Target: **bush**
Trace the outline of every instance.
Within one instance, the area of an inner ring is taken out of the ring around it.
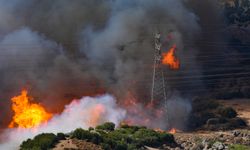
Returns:
[[[79,139],[80,140],[86,140],[84,139],[88,140],[92,138],[92,136],[90,132],[81,128],[76,129],[72,134],[72,137],[75,138]]]
[[[219,113],[222,117],[231,118],[235,118],[237,115],[237,113],[233,108],[229,107],[220,107],[218,110],[218,115]]]
[[[175,143],[172,135],[165,133],[160,133],[155,131],[151,129],[147,129],[146,127],[133,126],[123,125],[120,128],[113,131],[106,133],[101,133],[101,135],[103,139],[102,148],[106,150],[121,150],[126,149],[130,150],[139,149],[146,145],[149,146],[153,146],[155,147],[160,146],[164,144],[171,143]]]
[[[137,131],[136,131],[134,135],[133,136],[133,140],[139,142],[136,144],[143,145],[154,147],[158,147],[164,144],[175,143],[173,135],[166,133],[160,133],[155,131],[151,129],[141,129]]]
[[[239,128],[247,126],[246,122],[240,118],[232,118],[228,119],[220,118],[213,118],[208,120],[206,125],[206,129],[211,130],[231,130],[237,128]]]
[[[88,127],[90,128],[87,130],[92,131],[95,129],[93,127]]]
[[[56,137],[58,141],[63,140],[67,139],[66,138],[66,135],[63,133],[58,133],[56,136]]]
[[[36,136],[35,136],[33,140],[29,139],[28,140],[23,142],[20,147],[21,150],[27,150],[32,149],[32,150],[34,149],[45,150],[53,148],[58,141],[56,135],[51,133],[42,133],[44,134],[40,134]]]
[[[75,138],[81,140],[86,140],[95,144],[98,144],[102,142],[103,141],[101,136],[97,133],[91,133],[90,131],[79,128],[77,129],[74,131],[73,130],[72,137],[73,138]]]
[[[108,131],[114,131],[115,127],[115,124],[111,122],[106,122],[108,123],[105,123],[102,125],[97,126],[96,129]]]
[[[133,134],[140,129],[146,129],[146,127],[142,126],[133,126],[125,125],[121,125],[120,130],[121,130],[128,134]]]
[[[239,118],[234,118],[230,120],[230,123],[232,127],[236,128],[243,127],[247,126],[247,124],[243,119]]]
[[[127,150],[128,147],[126,143],[122,141],[120,142],[118,142],[114,150]]]
[[[231,150],[249,150],[250,148],[249,146],[242,145],[238,144],[233,144],[235,145],[232,145],[228,148]]]
[[[114,123],[105,123],[105,124],[98,126],[95,130],[91,129],[92,130],[86,130],[79,128],[75,130],[70,134],[70,138],[75,138],[79,140],[85,140],[92,143],[100,145],[104,150],[129,150],[142,149],[145,145],[155,147],[159,147],[165,144],[169,144],[173,145],[175,143],[173,135],[167,133],[163,133],[157,132],[151,129],[147,129],[146,127],[133,126],[123,125],[121,128],[114,130]],[[65,134],[61,133],[56,134],[58,135],[50,134],[39,135],[32,140],[30,139],[24,142],[21,146],[22,150],[31,150],[29,149],[36,150],[51,149],[54,145],[54,144],[60,140],[65,139]]]

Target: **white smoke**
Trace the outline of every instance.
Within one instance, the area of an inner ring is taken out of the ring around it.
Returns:
[[[179,96],[180,95],[176,93],[171,97],[168,99],[167,104],[167,114],[169,126],[171,128],[175,128],[183,130],[186,129],[186,125],[187,125],[188,118],[192,110],[192,106],[190,100],[186,99],[183,98]]]
[[[75,100],[65,107],[64,111],[60,114],[55,116],[46,124],[44,124],[35,129],[16,129],[18,128],[11,129],[7,129],[1,136],[8,140],[0,145],[0,149],[11,150],[16,150],[22,141],[29,139],[27,138],[32,138],[38,134],[43,133],[60,133],[58,132],[67,133],[77,128],[82,128],[86,129],[89,127],[94,127],[105,122],[112,122],[116,124],[116,125],[120,123],[124,118],[126,114],[126,111],[122,109],[117,106],[115,98],[110,95],[102,95],[104,96],[90,97],[84,97],[79,100]]]

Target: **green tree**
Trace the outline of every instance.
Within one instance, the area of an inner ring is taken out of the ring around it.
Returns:
[[[115,127],[115,124],[111,122],[107,122],[101,125],[99,125],[95,128],[98,129],[108,131],[114,131]]]
[[[34,137],[34,139],[29,139],[23,142],[20,147],[21,150],[28,150],[33,149],[31,150],[36,149],[43,150],[47,150],[54,147],[55,145],[58,141],[56,135],[52,133],[42,133],[44,134],[40,134]]]

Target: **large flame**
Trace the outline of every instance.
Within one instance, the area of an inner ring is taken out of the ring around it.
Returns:
[[[9,128],[15,128],[13,127],[24,128],[32,128],[37,126],[41,124],[42,123],[46,123],[52,116],[52,114],[48,113],[42,106],[38,104],[30,103],[30,101],[29,100],[33,98],[27,96],[27,91],[25,90],[23,90],[19,96],[16,96],[11,99],[12,103],[12,110],[14,111],[14,115],[10,124],[9,123]]]
[[[173,45],[168,52],[164,53],[163,54],[162,64],[167,65],[171,68],[170,69],[176,70],[180,68],[180,61],[178,59],[175,55],[176,45]]]

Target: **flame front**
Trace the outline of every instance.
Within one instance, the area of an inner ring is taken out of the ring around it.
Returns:
[[[180,62],[176,56],[175,57],[176,45],[173,45],[168,52],[164,53],[163,54],[162,64],[167,65],[171,68],[170,69],[176,70],[180,68]]]
[[[13,127],[24,128],[32,128],[37,126],[41,124],[42,123],[46,123],[52,116],[52,114],[48,113],[42,106],[38,104],[34,104],[30,103],[30,97],[27,96],[27,91],[25,90],[23,90],[19,96],[16,96],[11,99],[12,103],[12,109],[14,113],[14,115],[10,124],[9,123],[9,128],[15,128]]]
[[[169,133],[174,134],[178,131],[174,128],[172,128],[169,132]]]

